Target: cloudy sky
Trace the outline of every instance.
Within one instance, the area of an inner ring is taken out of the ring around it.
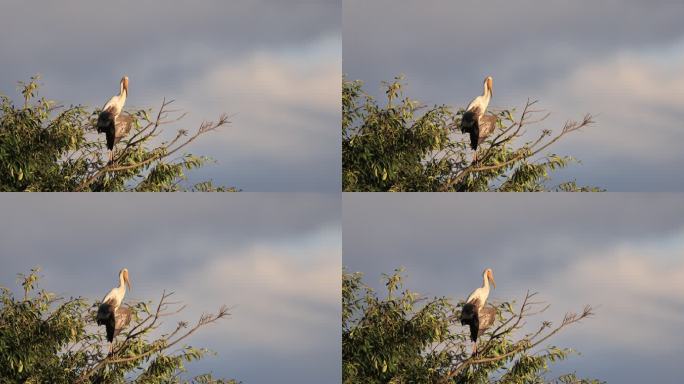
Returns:
[[[3,37],[0,41],[0,94],[16,96],[16,83],[38,73],[42,76],[42,95],[66,105],[75,104],[100,107],[117,92],[121,75],[130,76],[130,94],[126,104],[131,108],[158,108],[164,97],[176,99],[175,107],[190,113],[183,123],[169,128],[195,129],[201,121],[215,119],[224,112],[232,116],[232,125],[197,141],[187,151],[213,157],[219,163],[191,173],[191,181],[211,179],[221,185],[235,186],[247,191],[340,191],[340,145],[341,9],[340,0],[238,0],[174,1],[172,5],[160,0],[144,1],[93,2],[84,0],[45,2],[0,0],[0,21]]]
[[[615,191],[683,191],[684,185],[681,170],[684,165],[684,154],[678,145],[684,140],[684,42],[684,2],[677,0],[648,1],[644,0],[569,1],[464,1],[430,0],[418,2],[389,0],[343,0],[343,71],[349,78],[364,80],[370,94],[381,96],[380,81],[392,79],[395,75],[406,74],[407,95],[428,104],[447,104],[463,108],[475,96],[482,93],[482,79],[487,75],[494,76],[494,96],[491,105],[496,108],[522,107],[528,98],[539,100],[539,107],[553,113],[546,123],[537,128],[560,128],[565,120],[581,119],[586,112],[595,115],[596,126],[566,138],[553,149],[556,153],[573,155],[583,163],[558,173],[557,181],[576,179],[581,185],[596,185]]]
[[[642,383],[646,382],[681,383],[681,357],[684,352],[684,336],[681,332],[684,304],[684,197],[676,194],[613,194],[591,195],[549,194],[463,195],[431,194],[428,200],[425,194],[345,194],[343,201],[343,262],[350,271],[364,271],[366,283],[382,292],[381,275],[401,266],[406,267],[406,287],[427,296],[447,296],[460,301],[482,283],[482,272],[485,267],[492,267],[498,286],[489,297],[499,301],[521,299],[527,290],[535,291],[552,306],[543,319],[559,321],[566,311],[580,311],[586,303],[596,307],[596,316],[563,332],[549,342],[554,345],[574,348],[582,353],[555,367],[553,374],[576,372],[583,377],[592,377],[616,383]]]
[[[129,268],[132,287],[125,300],[157,300],[164,289],[176,291],[175,298],[189,305],[182,315],[168,320],[196,320],[202,312],[216,311],[223,303],[232,307],[232,317],[199,331],[188,339],[188,344],[209,348],[219,353],[187,367],[195,374],[211,371],[220,377],[231,377],[250,383],[286,382],[315,384],[340,382],[340,272],[341,268],[340,195],[294,194],[266,194],[206,195],[201,200],[187,195],[98,195],[4,195],[0,202],[3,219],[0,223],[0,286],[16,287],[16,273],[27,272],[34,266],[42,266],[41,287],[66,297],[80,296],[99,301],[118,281],[118,272],[123,266]]]

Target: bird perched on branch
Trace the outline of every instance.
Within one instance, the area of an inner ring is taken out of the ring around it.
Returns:
[[[473,156],[473,161],[477,161],[477,148],[494,130],[496,122],[496,116],[486,116],[486,111],[493,94],[493,78],[489,76],[485,78],[483,88],[483,94],[472,100],[467,107],[461,119],[461,133],[469,133],[471,147],[475,152]]]
[[[109,149],[109,162],[111,163],[113,159],[113,153],[114,145],[127,135],[131,127],[131,116],[125,117],[121,114],[125,104],[128,93],[129,78],[125,75],[120,82],[120,90],[119,94],[112,97],[104,106],[98,117],[97,126],[98,133],[106,133],[107,148]]]
[[[486,302],[490,292],[490,281],[494,288],[496,287],[492,270],[488,268],[483,271],[483,286],[474,290],[469,296],[462,309],[460,321],[462,325],[468,325],[470,329],[470,336],[473,343],[473,355],[477,350],[477,339],[493,322],[497,311],[491,307],[486,307]]]
[[[119,334],[121,330],[130,322],[131,312],[129,308],[120,308],[126,293],[126,288],[131,289],[128,274],[128,270],[125,268],[119,272],[119,286],[112,289],[104,298],[99,306],[96,318],[98,325],[105,325],[107,335],[107,339],[110,343],[110,353],[111,351],[114,337]]]

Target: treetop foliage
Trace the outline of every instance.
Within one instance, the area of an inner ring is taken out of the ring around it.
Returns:
[[[343,77],[342,87],[343,191],[599,191],[594,187],[580,187],[573,180],[548,187],[551,172],[577,162],[574,158],[545,152],[555,143],[566,135],[592,125],[592,117],[588,114],[579,122],[568,121],[558,132],[543,128],[532,141],[523,138],[528,126],[541,122],[549,115],[534,109],[536,102],[528,100],[519,117],[515,118],[515,109],[489,112],[497,117],[495,132],[478,149],[478,161],[472,162],[469,153],[468,136],[455,133],[464,110],[454,112],[450,106],[440,105],[429,108],[403,94],[403,77],[397,77],[391,82],[383,82],[387,102],[383,106],[364,91],[362,80],[350,81]]]
[[[161,334],[162,319],[177,315],[185,307],[169,300],[172,294],[164,292],[158,303],[147,302],[125,303],[133,312],[133,322],[117,336],[110,355],[103,327],[98,327],[95,323],[98,302],[91,303],[84,297],[63,298],[37,287],[39,278],[38,270],[34,269],[27,275],[19,275],[24,297],[16,297],[9,288],[0,287],[0,383],[125,383],[209,383],[238,384],[233,380],[214,379],[211,374],[203,374],[187,380],[181,380],[181,374],[186,371],[185,364],[201,359],[212,352],[207,349],[180,344],[199,329],[229,317],[228,308],[223,306],[215,313],[202,315],[196,322],[178,321],[175,328]]]
[[[187,187],[183,186],[188,171],[201,167],[212,161],[209,157],[198,156],[183,152],[187,146],[198,138],[229,124],[228,116],[224,114],[215,122],[204,122],[193,132],[179,128],[170,139],[161,141],[164,126],[178,122],[186,115],[170,109],[171,101],[164,100],[156,114],[150,110],[124,111],[121,116],[129,120],[133,130],[115,147],[115,156],[113,162],[109,164],[104,135],[97,135],[96,128],[98,109],[92,111],[81,105],[65,107],[38,96],[39,87],[37,75],[27,83],[19,82],[24,105],[15,105],[9,97],[0,94],[0,191],[235,191],[235,188],[214,186],[210,180]]]
[[[387,294],[381,297],[363,283],[361,274],[343,271],[342,344],[344,383],[502,383],[556,383],[599,384],[597,380],[582,380],[572,373],[548,379],[551,363],[566,359],[575,352],[570,349],[544,344],[556,333],[594,315],[590,305],[578,313],[569,313],[557,324],[544,320],[531,332],[523,331],[523,325],[544,312],[549,307],[535,300],[535,293],[527,293],[519,305],[515,301],[496,303],[497,320],[478,340],[478,352],[471,355],[468,328],[461,326],[459,321],[462,302],[455,304],[446,297],[425,298],[403,287],[404,271],[400,269],[384,277]]]

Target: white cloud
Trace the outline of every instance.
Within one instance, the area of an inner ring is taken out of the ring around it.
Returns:
[[[567,306],[581,308],[585,303],[596,306],[596,316],[582,325],[582,337],[590,337],[605,348],[637,348],[644,351],[662,352],[681,348],[681,337],[663,337],[663,335],[677,335],[680,328],[684,304],[684,245],[680,242],[678,246],[664,248],[655,243],[645,244],[622,244],[588,254],[578,255],[576,263],[548,278],[546,289],[555,297],[555,301]]]
[[[583,147],[589,147],[596,152],[602,151],[638,154],[643,161],[656,162],[670,161],[681,158],[680,152],[674,144],[684,140],[683,118],[684,90],[684,45],[684,41],[666,49],[662,48],[655,52],[625,51],[582,64],[565,76],[549,83],[542,93],[550,96],[545,101],[560,109],[553,111],[555,115],[572,116],[582,110],[596,115],[597,125],[588,132],[571,137],[573,142]]]
[[[179,292],[189,292],[195,300],[192,305],[196,308],[204,302],[207,306],[223,303],[233,307],[231,320],[214,335],[227,343],[283,353],[295,353],[320,348],[320,340],[315,336],[329,336],[330,330],[339,328],[339,317],[341,254],[339,241],[327,236],[332,242],[303,246],[290,246],[256,245],[237,254],[224,254],[218,255],[185,276],[180,284]]]
[[[158,108],[163,98],[177,100],[171,107],[189,114],[182,122],[166,126],[159,140],[169,140],[180,127],[194,132],[203,120],[215,120],[223,112],[232,115],[232,125],[202,137],[186,148],[188,152],[213,157],[218,163],[190,173],[190,183],[211,178],[218,185],[236,186],[247,191],[339,191],[340,149],[341,5],[333,1],[230,1],[185,2],[158,10],[158,4],[135,5],[136,12],[130,12],[133,2],[127,5],[118,4],[108,11],[108,20],[88,16],[102,14],[103,10],[79,0],[66,7],[61,5],[52,12],[35,12],[34,7],[21,5],[1,14],[0,21],[9,31],[21,31],[21,40],[0,41],[4,53],[0,64],[5,70],[0,77],[0,92],[19,100],[15,87],[16,82],[36,73],[43,74],[44,86],[39,93],[64,105],[81,104],[100,107],[118,88],[118,80],[124,72],[132,79],[127,109]],[[18,15],[30,15],[37,29],[27,32]],[[169,21],[151,25],[149,19],[150,9],[159,20]]]
[[[319,144],[329,144],[335,148],[334,142],[339,142],[339,124],[330,124],[333,120],[339,123],[341,84],[341,62],[339,38],[323,38],[308,46],[298,48],[294,51],[257,51],[236,59],[227,58],[185,83],[185,89],[182,93],[190,100],[202,100],[212,111],[223,110],[234,115],[235,123],[229,134],[222,135],[218,138],[230,146],[250,148],[251,153],[280,153],[287,152],[296,157],[315,151]],[[194,106],[197,110],[203,106]]]

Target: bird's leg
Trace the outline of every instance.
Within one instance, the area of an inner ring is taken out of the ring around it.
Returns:
[[[473,345],[472,351],[472,355],[475,355],[477,352],[477,342],[474,342]]]
[[[108,356],[112,356],[113,354],[113,343],[114,342],[110,343],[109,349]]]
[[[473,154],[472,162],[473,164],[477,162],[478,157],[477,154],[477,150],[475,150],[475,152]]]

